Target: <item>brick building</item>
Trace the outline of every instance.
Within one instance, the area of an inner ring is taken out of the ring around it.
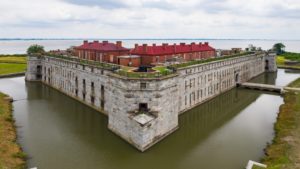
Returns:
[[[135,47],[131,50],[123,47],[121,41],[117,41],[116,44],[105,41],[101,43],[98,41],[91,42],[85,41],[82,45],[74,48],[75,55],[82,59],[94,60],[95,61],[112,63],[127,66],[139,67],[139,66],[143,65],[147,66],[152,65],[157,65],[176,60],[185,61],[200,59],[205,59],[215,57],[216,53],[216,50],[210,46],[207,42],[203,44],[201,43],[196,44],[196,43],[187,44],[183,43],[170,45],[166,43],[159,45],[153,44],[151,47],[146,44],[141,45],[135,44]]]
[[[120,56],[118,57],[119,63],[119,65],[134,67],[139,67],[141,64],[141,57],[137,55],[129,55],[125,56]]]
[[[84,41],[82,45],[74,48],[75,54],[77,56],[82,59],[95,60],[93,61],[107,62],[117,64],[120,62],[118,58],[120,56],[128,55],[130,50],[122,46],[122,42],[117,40],[116,44],[105,41],[101,42],[97,41],[92,42]]]
[[[142,44],[144,45],[140,46],[136,43],[134,49],[132,49],[130,53],[134,55],[138,55],[141,56],[141,65],[155,65],[157,64],[166,62],[171,61],[175,58],[181,59],[187,61],[199,59],[205,59],[209,58],[214,57],[216,53],[214,48],[212,48],[207,42],[203,44],[201,43],[197,44],[195,43],[187,44],[183,43],[170,45],[166,43],[163,44],[159,46],[155,44],[151,45],[153,46],[149,46],[146,44]]]

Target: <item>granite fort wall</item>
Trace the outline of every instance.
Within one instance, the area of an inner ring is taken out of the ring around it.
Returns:
[[[251,55],[219,61],[183,68],[178,71],[179,74],[178,79],[179,85],[178,108],[178,112],[182,113],[218,95],[235,87],[237,83],[241,83],[247,81],[256,76],[264,72],[265,72],[265,67],[264,54],[256,55]]]
[[[178,128],[178,115],[218,95],[235,87],[237,83],[244,82],[266,71],[266,69],[275,71],[274,56],[270,56],[265,54],[252,55],[244,56],[202,64],[178,69],[176,74],[162,78],[146,79],[123,77],[113,73],[112,71],[97,67],[63,59],[45,56],[40,58],[34,57],[29,57],[28,62],[28,70],[26,74],[26,79],[30,81],[39,80],[48,85],[108,115],[108,128],[121,137],[140,150],[143,151],[150,147],[174,131]]]

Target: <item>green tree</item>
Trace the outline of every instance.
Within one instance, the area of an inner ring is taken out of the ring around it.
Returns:
[[[36,45],[31,45],[27,50],[27,54],[43,54],[45,51],[43,46],[35,44]]]
[[[284,53],[285,47],[286,46],[282,43],[277,43],[273,45],[273,49],[277,54],[281,54]]]

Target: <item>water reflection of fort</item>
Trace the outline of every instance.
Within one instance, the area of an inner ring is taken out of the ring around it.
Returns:
[[[27,91],[30,104],[45,104],[50,109],[43,112],[29,113],[29,116],[35,116],[28,119],[36,119],[38,115],[44,122],[44,128],[48,128],[46,133],[40,129],[31,127],[31,130],[39,137],[44,137],[50,140],[43,142],[43,143],[71,149],[73,145],[84,157],[86,151],[95,155],[89,156],[88,162],[93,163],[98,160],[104,165],[108,165],[112,168],[117,168],[121,167],[119,163],[114,163],[122,158],[126,157],[123,168],[131,168],[133,163],[138,168],[161,168],[162,166],[156,161],[164,161],[169,163],[163,168],[179,168],[183,158],[188,156],[197,146],[209,138],[209,135],[223,126],[235,117],[257,99],[262,93],[257,91],[242,89],[233,89],[181,115],[179,121],[181,128],[172,135],[164,140],[142,155],[125,142],[124,142],[107,129],[107,118],[103,115],[80,103],[47,86],[37,83],[26,83]],[[272,74],[264,75],[258,77],[253,81],[275,83],[275,78]],[[59,139],[51,135],[56,129],[59,134]],[[71,141],[72,145],[65,145],[68,140],[76,137],[76,141]],[[170,162],[170,154],[173,155]],[[199,153],[199,157],[204,154]],[[44,154],[50,154],[45,151]],[[109,154],[109,158],[105,157]],[[41,153],[41,148],[38,152]]]
[[[228,121],[232,119],[257,99],[262,93],[258,91],[243,89],[233,89],[189,111],[185,113],[180,117],[179,122],[182,127],[181,132],[184,136],[181,135],[180,137],[193,138],[189,140],[195,140],[196,142],[200,139],[202,139],[216,129],[227,123]],[[270,84],[275,84],[275,82],[277,75],[276,73],[265,73],[251,80],[254,82]]]
[[[244,89],[233,89],[205,103],[187,112],[180,116],[179,122],[182,127],[174,137],[179,134],[182,137],[194,138],[193,140],[197,141],[199,139],[203,138],[214,130],[220,127],[238,114],[244,109],[252,103],[260,96],[261,92]],[[57,118],[61,121],[70,121],[67,123],[86,124],[86,131],[92,131],[99,134],[99,129],[102,131],[106,130],[107,121],[105,117],[102,118],[100,126],[96,127],[98,131],[95,130],[94,121],[95,121],[94,114],[90,113],[92,109],[79,103],[68,97],[61,97],[62,93],[58,92],[47,86],[37,83],[26,83],[28,98],[29,100],[40,99],[46,99],[51,106],[59,108],[59,112],[65,112],[61,114],[57,113],[55,114],[63,119]],[[254,82],[274,84],[276,79],[277,73],[265,73],[252,80]],[[73,112],[69,113],[66,112]]]

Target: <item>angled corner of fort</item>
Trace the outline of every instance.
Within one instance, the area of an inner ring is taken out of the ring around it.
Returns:
[[[82,45],[63,51],[59,50],[48,52],[42,56],[28,56],[28,65],[26,76],[26,81],[39,81],[54,88],[67,95],[103,113],[108,116],[108,128],[141,151],[144,151],[173,132],[178,128],[178,116],[182,113],[215,97],[233,88],[238,84],[245,82],[267,71],[276,71],[275,54],[266,52],[244,52],[237,48],[233,48],[231,52],[225,56],[219,55],[217,50],[212,47],[208,43],[174,44],[150,45],[146,44],[141,45],[137,44],[131,49],[123,47],[122,42],[111,43],[107,41],[100,42],[96,41],[92,42],[84,41]]]

